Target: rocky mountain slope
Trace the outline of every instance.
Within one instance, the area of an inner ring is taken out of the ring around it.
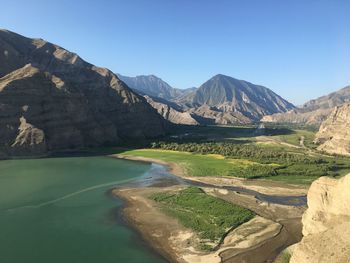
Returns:
[[[190,113],[193,118],[197,120],[198,123],[206,125],[213,125],[218,124],[222,125],[233,124],[251,124],[252,120],[241,113],[239,112],[233,112],[229,111],[227,112],[217,108],[218,107],[209,106],[205,104],[205,105],[200,106],[195,108],[189,108],[186,112]]]
[[[165,122],[161,117],[146,101],[143,97],[136,94],[127,87],[117,76],[107,69],[97,67],[86,62],[77,55],[41,39],[30,39],[6,30],[0,30],[0,155],[26,155],[41,154],[51,151],[101,145],[121,142],[129,139],[161,136],[164,132]]]
[[[160,112],[163,116],[171,122],[183,124],[188,124],[188,117],[184,118],[185,119],[176,117],[177,121],[167,118],[168,114],[163,114],[165,107],[174,111],[172,104],[175,103],[179,106],[176,110],[189,116],[194,119],[200,124],[245,124],[259,120],[262,116],[278,112],[285,112],[294,108],[294,106],[267,88],[244,81],[235,79],[231,77],[218,74],[206,82],[199,88],[191,88],[183,90],[173,88],[161,79],[153,75],[147,76],[127,77],[119,75],[122,80],[141,95],[148,96],[154,99],[158,98],[162,99],[162,105],[151,103],[158,110],[162,108]]]
[[[215,107],[219,111],[223,113],[234,113],[234,118],[240,118],[240,116],[251,121],[259,120],[262,116],[280,112],[285,112],[295,107],[292,104],[282,98],[267,88],[259,85],[255,85],[246,81],[235,79],[231,77],[219,74],[215,76],[203,84],[198,89],[179,100],[178,103],[182,104],[189,108],[198,108],[206,105],[210,107]],[[243,118],[240,122],[246,122]]]
[[[172,87],[166,82],[156,76],[152,75],[144,75],[133,77],[129,77],[118,74],[118,77],[123,81],[131,88],[142,95],[147,95],[151,97],[158,97],[169,101],[173,101],[178,98],[183,96],[194,90],[196,88],[182,89],[177,89]]]
[[[350,186],[350,173],[339,180],[327,177],[322,177],[315,181],[311,186],[308,193],[308,209],[304,214],[302,219],[303,227],[303,238],[301,242],[296,245],[290,263],[309,263],[313,262],[324,263],[349,263],[350,255],[350,196],[349,192]]]
[[[316,135],[314,142],[321,145],[317,149],[332,153],[346,155],[350,155],[350,102],[341,106],[335,108],[327,118],[321,125],[319,131]]]
[[[300,107],[292,110],[285,113],[279,113],[271,115],[265,116],[262,119],[262,121],[267,122],[296,123],[303,124],[316,125],[320,125],[332,111],[334,107],[339,106],[349,101],[350,101],[350,85],[338,91],[332,93],[307,102]]]
[[[180,106],[174,103],[158,98],[150,97],[146,95],[145,96],[145,97],[147,101],[153,108],[157,110],[160,115],[166,120],[174,124],[191,125],[199,125],[199,122],[194,118],[192,116],[189,112],[184,112]]]

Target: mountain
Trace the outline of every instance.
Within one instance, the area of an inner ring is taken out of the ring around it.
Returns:
[[[332,111],[334,107],[339,106],[349,101],[350,101],[350,85],[340,90],[307,102],[300,107],[292,110],[285,113],[279,113],[263,117],[261,121],[268,122],[295,123],[303,124],[316,125],[320,125],[327,117]]]
[[[260,85],[256,85],[246,81],[219,74],[215,76],[200,86],[199,88],[180,99],[177,102],[188,108],[198,108],[204,105],[214,108],[219,112],[240,115],[250,120],[254,121],[259,120],[262,116],[280,112],[285,112],[295,107],[293,105],[269,89]]]
[[[161,117],[147,102],[143,97],[136,94],[114,74],[107,69],[94,66],[86,62],[77,55],[41,39],[30,39],[6,30],[0,30],[0,152],[1,156],[12,155],[23,155],[44,154],[50,151],[62,150],[119,143],[132,139],[141,139],[160,136],[164,134],[165,122]]]
[[[177,89],[172,87],[167,83],[161,79],[156,76],[152,75],[144,75],[133,77],[129,77],[118,74],[118,77],[123,81],[131,88],[137,92],[142,95],[147,95],[153,97],[157,97],[165,99],[169,101],[173,101],[177,98],[185,95],[192,91],[195,88],[183,89]]]
[[[318,132],[315,137],[315,143],[320,145],[317,149],[331,153],[346,155],[350,155],[350,102],[341,106],[335,107],[334,109],[324,122],[323,121]]]

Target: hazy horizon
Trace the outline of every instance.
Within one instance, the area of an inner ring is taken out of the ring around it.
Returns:
[[[350,6],[350,2],[310,1],[250,1],[242,2],[222,1],[218,2],[206,1],[113,1],[86,2],[82,1],[51,3],[42,0],[30,1],[8,1],[4,0],[0,13],[0,27],[30,37],[38,37],[61,46],[79,55],[85,60],[95,65],[108,68],[114,72],[127,76],[146,75],[155,75],[176,88],[198,87],[213,76],[220,73],[267,87],[296,105],[340,89],[350,84],[350,29],[347,24],[347,12]]]

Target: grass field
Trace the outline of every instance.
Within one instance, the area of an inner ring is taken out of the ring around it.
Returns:
[[[281,135],[271,136],[274,138],[278,139],[282,142],[288,143],[297,146],[301,146],[300,143],[302,136],[304,139],[304,143],[305,147],[312,148],[312,149],[316,147],[313,143],[314,138],[315,136],[315,132],[307,130],[301,130],[297,129],[299,130],[294,130],[289,134],[285,135]]]
[[[325,163],[310,162],[312,163],[303,162],[295,163],[296,162],[282,163],[286,160],[283,160],[279,163],[261,163],[246,159],[238,159],[225,157],[217,154],[203,154],[175,151],[156,149],[137,149],[135,150],[125,150],[120,153],[123,155],[136,156],[157,159],[168,162],[175,162],[185,169],[186,175],[191,176],[231,176],[245,178],[260,178],[294,184],[309,184],[314,180],[321,176],[327,175],[332,176],[339,176],[350,172],[350,161],[346,159],[335,160],[331,159],[321,160]]]
[[[261,164],[247,160],[226,158],[220,155],[207,155],[184,152],[180,152],[154,149],[140,149],[136,150],[130,150],[120,153],[123,155],[127,155],[151,158],[169,162],[174,162],[185,168],[186,174],[189,176],[233,176],[249,178],[264,176],[268,172],[272,170],[277,165],[271,164]]]
[[[221,199],[208,195],[202,191],[202,189],[195,187],[188,187],[177,192],[166,192],[153,194],[150,198],[161,204],[161,208],[170,215],[176,218],[186,227],[190,228],[195,231],[202,240],[201,248],[205,250],[213,249],[222,239],[227,231],[236,227],[248,221],[254,217],[254,213],[249,210],[225,201]]]
[[[168,162],[174,162],[182,166],[188,176],[230,176],[246,178],[258,178],[284,182],[294,184],[309,184],[320,176],[330,176],[335,177],[344,175],[350,172],[350,158],[337,156],[328,156],[315,150],[315,146],[312,142],[316,131],[309,127],[290,127],[283,125],[268,125],[263,135],[257,133],[257,126],[250,125],[248,126],[215,126],[175,128],[169,136],[162,139],[162,141],[151,142],[142,149],[127,150],[118,148],[101,148],[100,151],[106,153],[117,153],[134,156],[145,157],[162,160]],[[299,143],[303,137],[303,144]]]

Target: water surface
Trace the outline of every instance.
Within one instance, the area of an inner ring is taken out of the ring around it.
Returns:
[[[109,194],[109,189],[120,184],[131,183],[140,178],[147,178],[157,171],[161,175],[166,173],[165,168],[144,163],[140,163],[106,157],[71,157],[69,158],[54,158],[30,160],[18,160],[0,161],[0,263],[7,263],[81,263],[107,263],[111,262],[148,263],[164,263],[165,261],[148,248],[138,235],[125,225],[118,215],[122,202]]]

